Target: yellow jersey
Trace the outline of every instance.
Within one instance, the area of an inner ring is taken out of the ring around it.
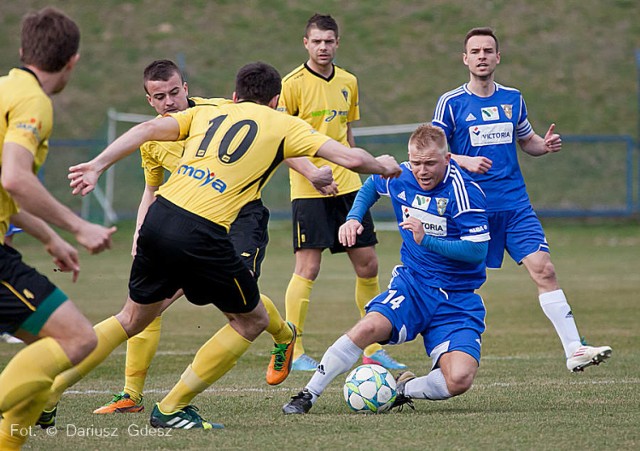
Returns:
[[[0,171],[2,150],[5,143],[10,142],[22,146],[34,155],[33,170],[36,174],[46,160],[48,149],[48,141],[53,127],[53,106],[50,98],[42,89],[38,80],[34,73],[27,69],[11,69],[8,75],[0,77]],[[10,217],[18,211],[18,206],[8,193],[0,186],[0,243],[4,243],[4,237],[9,225]]]
[[[283,78],[278,110],[300,118],[322,133],[347,146],[347,123],[359,120],[358,91],[357,80],[355,76],[335,65],[333,75],[326,78],[310,69],[305,62]],[[357,173],[320,158],[311,158],[312,163],[318,167],[329,164],[341,195],[356,191],[362,186],[360,177]],[[306,198],[319,198],[323,197],[306,178],[294,170],[290,170],[291,199]]]
[[[163,184],[165,180],[165,170],[170,173],[174,171],[184,152],[185,141],[148,141],[140,147],[141,161],[146,185],[157,187]],[[199,105],[211,105],[216,106],[225,103],[231,103],[231,100],[222,98],[210,98],[190,97],[188,100],[190,108]]]
[[[184,153],[176,169],[158,191],[158,195],[184,209],[224,227],[228,230],[243,206],[259,197],[261,191],[282,161],[287,158],[306,156],[314,156],[317,151],[329,138],[315,130],[301,119],[280,113],[267,106],[249,102],[241,102],[212,106],[197,106],[179,113],[170,114],[179,122],[180,132],[179,140],[186,139]]]

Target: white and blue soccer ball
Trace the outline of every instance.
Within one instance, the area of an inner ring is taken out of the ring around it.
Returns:
[[[345,380],[345,384],[343,389],[344,397],[349,407],[354,411],[360,413],[381,413],[390,409],[394,402],[397,396],[395,379],[389,371],[380,365],[374,364],[364,364],[351,371]]]

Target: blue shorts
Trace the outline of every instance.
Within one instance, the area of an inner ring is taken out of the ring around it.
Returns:
[[[481,346],[481,335],[485,329],[485,317],[486,311],[481,297],[471,290],[457,291],[448,291],[428,286],[411,270],[403,266],[398,266],[394,269],[388,289],[370,301],[365,308],[367,312],[378,312],[387,318],[392,324],[392,334],[387,343],[398,344],[415,339],[418,334],[422,335],[426,352],[432,359],[434,368],[437,364],[440,356],[446,352],[461,351],[470,355],[480,362]]]
[[[493,269],[501,268],[505,249],[516,263],[521,264],[525,257],[539,251],[550,252],[542,226],[532,207],[528,207],[518,210],[487,213],[491,237],[486,261],[487,267]]]

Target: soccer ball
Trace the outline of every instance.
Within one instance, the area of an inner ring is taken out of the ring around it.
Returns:
[[[345,400],[350,408],[354,411],[360,413],[381,413],[390,409],[396,398],[396,382],[392,374],[387,371],[384,367],[376,364],[365,364],[356,368],[347,376],[343,390]]]

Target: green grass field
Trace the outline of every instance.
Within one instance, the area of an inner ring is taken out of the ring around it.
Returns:
[[[279,409],[311,376],[307,373],[294,373],[279,387],[269,387],[264,380],[271,344],[267,336],[260,337],[232,371],[194,401],[205,418],[224,423],[227,429],[214,431],[171,431],[165,436],[147,426],[150,409],[175,383],[197,349],[225,322],[216,308],[195,307],[181,300],[165,314],[162,340],[147,383],[145,402],[147,413],[105,416],[90,413],[123,386],[124,346],[64,396],[59,409],[57,435],[49,436],[38,428],[27,444],[32,449],[268,449],[507,449],[640,449],[640,406],[638,289],[640,285],[639,236],[637,224],[603,223],[595,224],[545,223],[561,283],[569,298],[581,332],[593,344],[610,344],[615,353],[608,363],[574,375],[566,370],[559,340],[539,307],[535,290],[525,271],[508,260],[502,270],[489,272],[489,279],[481,291],[488,310],[482,364],[473,388],[463,396],[443,402],[416,401],[416,409],[381,415],[359,415],[350,413],[342,397],[342,380],[335,381],[308,416],[284,417]],[[21,235],[16,242],[29,261],[50,277],[96,322],[117,311],[124,301],[129,268],[130,224],[122,224],[112,251],[95,257],[82,253],[83,272],[75,286],[66,275],[56,273],[38,244]],[[316,358],[357,319],[353,296],[353,275],[346,257],[326,255],[313,295],[305,336],[307,351]],[[260,284],[284,312],[283,298],[293,265],[288,222],[271,223],[271,241]],[[398,263],[398,234],[379,231],[380,280],[384,287],[392,267]],[[424,375],[431,364],[418,341],[390,349],[394,356],[407,363],[413,371]],[[21,346],[0,344],[0,365],[4,365]]]

